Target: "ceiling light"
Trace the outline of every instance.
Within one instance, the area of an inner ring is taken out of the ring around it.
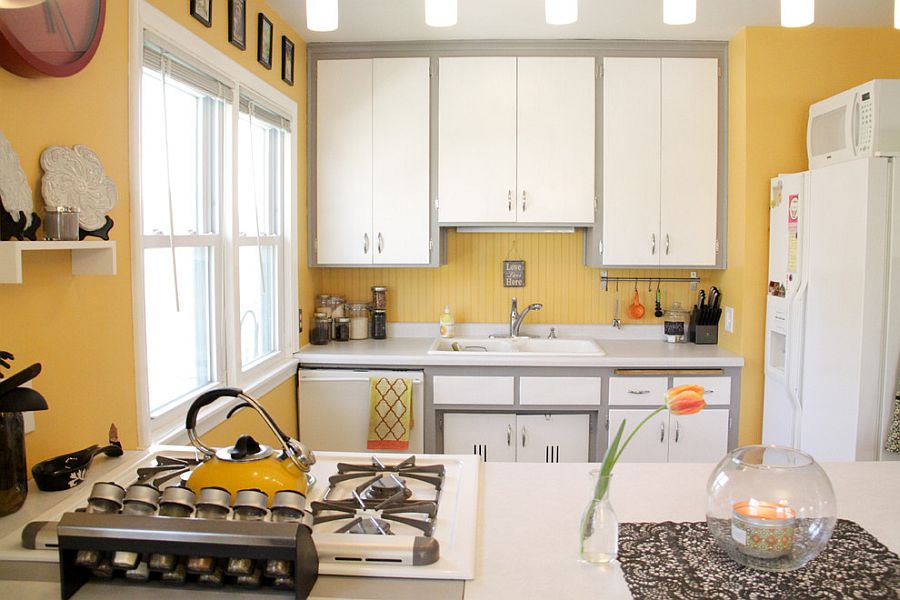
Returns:
[[[456,25],[458,17],[457,0],[425,0],[425,20],[427,25],[434,27],[447,27]]]
[[[338,27],[338,0],[306,0],[307,28],[311,31],[318,31],[323,32],[336,30]]]
[[[815,4],[815,0],[781,0],[781,25],[785,27],[804,27],[810,25],[814,22]]]
[[[696,21],[696,0],[664,0],[663,7],[663,20],[665,24],[672,25],[682,25],[691,24]]]
[[[545,17],[547,24],[554,25],[561,25],[570,24],[576,22],[578,18],[578,0],[545,0]]]

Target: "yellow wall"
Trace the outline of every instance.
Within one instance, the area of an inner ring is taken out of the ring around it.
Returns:
[[[370,301],[372,285],[388,286],[388,320],[392,322],[436,322],[445,304],[450,304],[457,323],[508,322],[511,297],[516,296],[520,306],[536,302],[543,303],[543,310],[529,315],[527,322],[609,324],[613,317],[616,284],[612,283],[608,292],[601,290],[600,270],[583,266],[583,235],[581,229],[574,233],[459,233],[450,229],[448,243],[448,264],[438,268],[394,269],[346,269],[324,268],[313,269],[316,292],[344,295],[348,301]],[[526,261],[525,288],[504,288],[502,284],[502,264],[504,259],[522,259]],[[689,307],[697,299],[687,283],[661,283],[663,309],[675,301]],[[636,285],[646,313],[641,323],[662,322],[653,316],[656,284],[648,292],[648,282],[643,282]],[[667,270],[610,270],[608,275],[626,277],[688,276],[690,272]],[[625,323],[638,322],[628,316],[628,307],[632,303],[635,282],[619,283],[620,317]]]
[[[110,235],[118,244],[118,273],[116,277],[72,276],[68,251],[25,253],[23,285],[0,284],[0,348],[15,353],[15,370],[37,361],[43,364],[43,372],[33,384],[47,399],[50,410],[36,413],[36,431],[26,437],[29,464],[105,440],[110,421],[117,423],[124,446],[132,448],[137,445],[137,423],[131,289],[132,281],[131,262],[128,130],[128,17],[129,1],[117,0],[107,3],[106,27],[97,54],[83,72],[68,78],[23,79],[0,68],[0,127],[18,154],[34,194],[35,210],[41,210],[39,153],[49,145],[85,144],[96,151],[118,190],[119,201],[110,214],[116,224]],[[247,51],[241,51],[227,42],[227,0],[213,0],[213,26],[210,30],[188,15],[188,1],[151,0],[153,4],[221,51],[299,102],[300,131],[296,135],[300,166],[306,163],[306,47],[301,37],[261,0],[247,1]],[[312,292],[305,254],[306,169],[298,169],[301,303],[311,314]],[[293,381],[288,381],[263,399],[287,432],[296,432],[296,407]],[[269,72],[256,62],[256,14],[262,10],[274,24],[273,67]],[[292,88],[280,80],[282,33],[295,42],[295,84]],[[222,434],[211,433],[210,440],[231,436],[237,426],[228,424]],[[262,428],[239,416],[254,433]]]
[[[900,78],[900,32],[892,29],[855,29],[813,28],[796,30],[777,28],[748,28],[734,37],[730,42],[729,213],[728,271],[713,275],[713,281],[724,289],[727,303],[736,309],[735,334],[719,333],[722,346],[744,355],[746,362],[742,388],[741,443],[752,443],[760,440],[762,411],[765,304],[767,282],[768,196],[770,178],[778,174],[805,170],[807,166],[805,133],[809,104],[874,78]]]

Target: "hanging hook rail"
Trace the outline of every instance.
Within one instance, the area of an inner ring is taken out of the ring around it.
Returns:
[[[603,291],[608,291],[608,282],[614,282],[625,281],[629,282],[634,281],[635,285],[639,281],[654,282],[690,283],[690,290],[697,290],[697,284],[701,281],[696,272],[690,272],[690,277],[612,277],[608,276],[608,271],[602,269],[601,274],[601,285]]]

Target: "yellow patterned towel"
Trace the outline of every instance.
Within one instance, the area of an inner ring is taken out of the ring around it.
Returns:
[[[409,446],[409,433],[414,424],[412,410],[412,379],[400,378],[392,379],[381,377],[371,377],[370,382],[370,414],[367,449],[407,450]]]

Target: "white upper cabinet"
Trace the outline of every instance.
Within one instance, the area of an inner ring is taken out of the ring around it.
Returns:
[[[516,57],[461,57],[439,59],[439,87],[438,214],[440,223],[472,223],[485,222],[506,223],[515,221],[516,165]]]
[[[409,264],[428,264],[430,259],[429,144],[430,85],[428,57],[339,60],[318,60],[317,65],[316,137],[316,263],[322,265]]]
[[[588,57],[455,57],[440,59],[439,106],[438,211],[440,224],[588,224],[594,221],[595,60]]]
[[[717,262],[718,155],[719,91],[718,61],[714,58],[632,58],[606,57],[603,64],[603,155],[602,246],[600,250],[603,266],[715,266]]]

